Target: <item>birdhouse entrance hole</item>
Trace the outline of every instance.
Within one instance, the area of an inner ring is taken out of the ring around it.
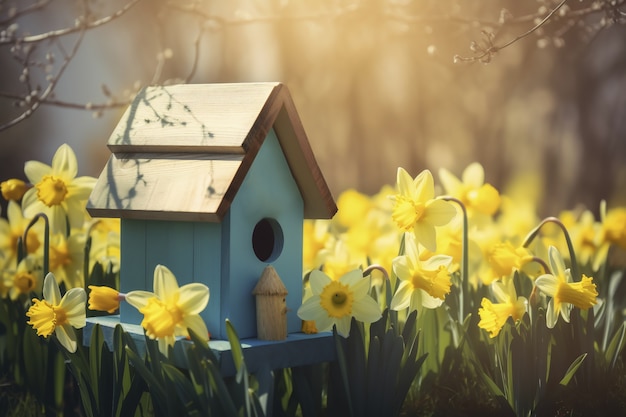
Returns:
[[[276,220],[269,218],[265,218],[256,223],[252,236],[252,244],[254,252],[258,259],[264,262],[271,262],[277,259],[283,248],[283,241],[284,239],[282,229]]]

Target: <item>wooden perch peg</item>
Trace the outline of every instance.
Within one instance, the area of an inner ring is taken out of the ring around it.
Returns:
[[[275,269],[273,266],[269,265],[264,269],[260,278],[252,293],[256,298],[257,338],[263,340],[270,340],[272,341],[285,340],[287,336],[287,311],[286,296],[288,292]]]

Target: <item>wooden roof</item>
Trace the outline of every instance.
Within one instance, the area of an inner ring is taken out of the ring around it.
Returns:
[[[88,212],[95,217],[111,217],[147,219],[206,221],[220,221],[228,210],[253,161],[270,130],[274,129],[289,167],[303,198],[305,218],[331,218],[337,210],[336,204],[317,164],[293,102],[286,86],[280,83],[226,84],[178,85],[144,88],[134,100],[109,138],[108,146],[113,153],[95,185],[87,205]]]

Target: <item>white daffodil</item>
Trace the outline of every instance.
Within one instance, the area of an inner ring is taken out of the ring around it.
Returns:
[[[363,277],[361,269],[353,270],[340,277],[338,280],[334,280],[318,269],[311,271],[310,278],[310,283],[312,294],[300,307],[297,314],[303,320],[314,321],[318,331],[329,331],[335,324],[338,334],[344,337],[349,336],[352,317],[364,323],[372,323],[381,318],[380,308],[373,298],[369,297],[370,280]]]

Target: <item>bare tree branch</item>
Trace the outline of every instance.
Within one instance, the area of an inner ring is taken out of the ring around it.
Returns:
[[[123,7],[112,14],[102,18],[89,22],[90,21],[85,22],[87,14],[83,15],[82,18],[77,19],[77,26],[55,30],[40,34],[27,36],[17,39],[14,37],[8,37],[0,38],[0,46],[5,45],[12,44],[18,41],[22,44],[37,43],[53,38],[61,37],[70,34],[80,32],[98,27],[106,24],[123,15],[134,6],[142,0],[132,0]]]

